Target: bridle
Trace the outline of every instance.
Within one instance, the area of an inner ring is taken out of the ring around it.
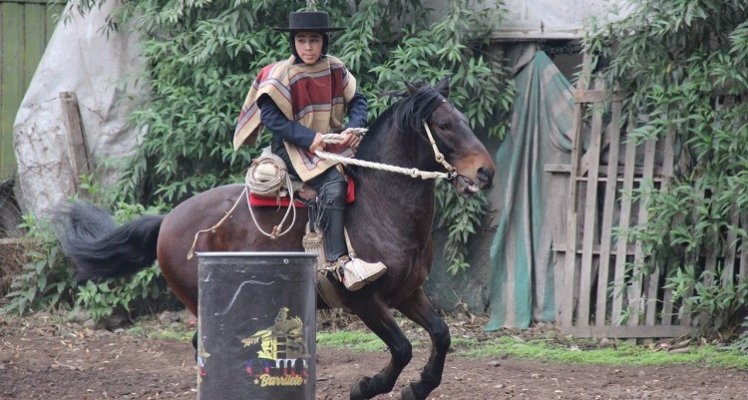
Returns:
[[[455,178],[457,174],[454,167],[448,162],[446,160],[444,156],[439,149],[437,145],[429,127],[424,119],[423,124],[424,128],[428,137],[429,141],[432,146],[435,156],[435,160],[439,163],[446,169],[447,173],[447,180],[451,180]]]

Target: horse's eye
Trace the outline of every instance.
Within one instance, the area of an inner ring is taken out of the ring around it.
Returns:
[[[450,123],[446,122],[447,123],[442,123],[438,124],[438,127],[442,130],[446,130],[450,129],[451,126]]]

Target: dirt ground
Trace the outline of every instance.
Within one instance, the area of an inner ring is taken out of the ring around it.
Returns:
[[[184,341],[161,339],[148,339],[120,332],[87,329],[78,324],[65,323],[50,317],[20,319],[0,317],[0,399],[193,399],[197,397],[196,382],[197,373],[191,344]],[[748,371],[714,369],[699,365],[687,365],[656,367],[618,367],[573,365],[511,358],[468,358],[449,355],[442,383],[432,394],[429,399],[702,399],[748,399]],[[316,400],[348,399],[349,387],[360,377],[382,368],[389,358],[387,353],[360,353],[318,347],[317,356]],[[416,379],[428,355],[428,349],[419,344],[414,349],[414,357],[392,393],[378,396],[377,400],[399,398],[399,391],[408,381]]]

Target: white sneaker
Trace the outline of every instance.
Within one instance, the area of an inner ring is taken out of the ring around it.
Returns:
[[[369,283],[374,281],[383,275],[387,271],[387,267],[382,262],[370,263],[357,258],[353,258],[343,264],[342,268],[342,282],[349,291],[356,291],[362,288]]]

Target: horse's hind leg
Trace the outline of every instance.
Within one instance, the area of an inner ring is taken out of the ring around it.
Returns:
[[[387,346],[391,354],[390,363],[373,377],[363,377],[351,387],[350,400],[358,400],[369,399],[379,394],[390,392],[393,388],[398,377],[404,368],[412,358],[412,346],[397,324],[389,309],[379,301],[372,301],[353,310],[361,319]]]
[[[432,344],[430,356],[421,374],[420,380],[412,383],[404,389],[401,396],[403,400],[424,400],[441,382],[446,357],[451,341],[449,328],[430,303],[422,289],[419,288],[411,297],[397,307],[399,311],[425,329],[430,336]]]

